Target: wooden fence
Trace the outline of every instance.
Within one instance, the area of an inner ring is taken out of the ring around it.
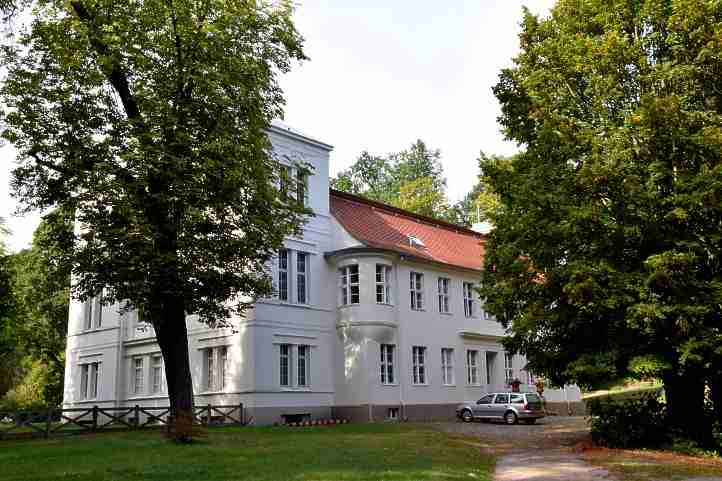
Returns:
[[[0,440],[42,437],[46,438],[63,435],[157,428],[167,426],[170,420],[170,407],[144,407],[136,405],[131,407],[104,407],[94,406],[86,408],[77,408],[65,409],[55,408],[35,410],[0,411]],[[198,425],[209,427],[235,425],[246,425],[243,404],[235,405],[210,405],[196,406],[194,410],[194,422]]]

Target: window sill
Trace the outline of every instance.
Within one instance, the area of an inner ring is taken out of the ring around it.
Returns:
[[[352,304],[346,304],[338,306],[338,308],[346,308],[355,306],[359,306],[361,304],[359,303],[354,303]]]
[[[312,392],[312,390],[310,387],[306,387],[302,386],[303,387],[297,387],[281,386],[281,388],[280,388],[282,392]]]
[[[275,300],[274,304],[284,306],[290,307],[294,307],[308,309],[314,309],[314,306],[309,303],[296,303],[288,301],[285,301]]]
[[[394,307],[394,304],[389,303],[385,302],[378,302],[377,300],[376,305],[390,307]]]
[[[465,386],[470,387],[481,387],[481,384],[468,384]]]
[[[203,391],[198,393],[198,395],[215,395],[224,394],[228,393],[224,390],[219,390],[221,391]]]
[[[426,310],[422,308],[412,308],[409,310],[413,311],[418,312],[425,312]]]
[[[383,387],[398,387],[399,383],[395,382],[397,383],[380,383],[380,386]]]
[[[411,385],[414,387],[428,387],[429,385],[429,383],[412,383]]]
[[[137,400],[135,401],[144,400],[149,400],[164,399],[168,397],[167,394],[163,393],[152,393],[154,394],[142,395],[134,395],[127,398],[128,401],[132,401]]]
[[[453,316],[453,313],[451,312],[439,312],[439,314],[449,316]]]
[[[442,384],[443,387],[456,387],[456,384]]]

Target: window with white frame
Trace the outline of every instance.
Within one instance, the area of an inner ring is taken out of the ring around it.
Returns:
[[[532,385],[536,384],[537,380],[536,376],[532,371],[526,370],[527,384]]]
[[[308,281],[309,255],[304,252],[296,252],[296,302],[299,304],[308,304]]]
[[[278,255],[278,277],[277,281],[278,289],[278,298],[283,301],[289,301],[289,279],[288,275],[289,259],[289,251],[286,249],[280,249]]]
[[[134,357],[132,360],[133,371],[132,372],[132,394],[137,395],[143,394],[145,390],[144,375],[144,357]]]
[[[100,328],[102,324],[102,305],[100,301],[100,296],[87,299],[84,304],[83,330],[87,330]]]
[[[290,386],[290,382],[291,374],[290,370],[291,368],[291,345],[287,344],[283,344],[279,346],[280,348],[280,386]]]
[[[466,317],[474,317],[474,287],[472,283],[464,282],[463,285],[464,312]]]
[[[165,391],[164,369],[163,360],[161,355],[153,355],[151,358],[150,374],[151,392],[153,394],[159,394]]]
[[[395,384],[394,369],[395,345],[391,344],[380,344],[380,376],[381,384]]]
[[[410,272],[410,305],[411,309],[416,310],[423,310],[423,274],[415,272]]]
[[[98,386],[100,366],[101,362],[91,362],[80,364],[81,377],[80,390],[80,398],[83,400],[90,400],[98,398]]]
[[[427,375],[425,367],[426,353],[426,346],[413,346],[412,349],[413,383],[419,385],[427,384]]]
[[[479,351],[470,349],[466,351],[467,385],[479,385]]]
[[[277,258],[276,271],[276,284],[277,296],[280,301],[287,302],[293,302],[299,304],[309,304],[310,276],[310,253],[282,248],[279,250]]]
[[[511,385],[512,381],[514,380],[513,363],[513,355],[509,353],[505,352],[504,355],[504,363],[505,377],[505,381],[507,385]]]
[[[226,387],[227,381],[228,365],[229,359],[227,346],[217,346],[203,349],[204,383],[204,387],[205,391],[223,391]]]
[[[354,304],[359,304],[360,300],[359,289],[359,265],[349,265],[339,269],[340,285],[340,303],[342,306]]]
[[[296,169],[296,200],[300,205],[305,206],[308,204],[308,172],[302,169]]]
[[[302,388],[311,386],[311,346],[307,345],[285,344],[279,344],[279,383],[281,387],[293,388],[297,387]]]
[[[438,286],[438,295],[439,313],[450,313],[449,298],[449,293],[450,279],[441,277],[439,277],[437,282]]]
[[[309,171],[301,166],[291,167],[293,166],[283,165],[280,172],[279,189],[280,199],[285,202],[297,202],[302,205],[307,205],[308,191],[308,179]]]
[[[310,357],[310,347],[306,345],[297,345],[297,386],[302,387],[306,387],[309,385]]]
[[[380,264],[376,264],[376,302],[380,304],[392,304],[391,291],[391,266]]]
[[[442,348],[441,351],[442,380],[444,385],[450,386],[455,384],[454,379],[454,368],[453,364],[454,354],[454,348]]]

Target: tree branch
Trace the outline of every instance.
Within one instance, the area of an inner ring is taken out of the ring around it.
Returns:
[[[123,70],[119,62],[115,60],[110,68],[104,67],[103,69],[111,85],[116,91],[120,98],[127,116],[131,121],[140,119],[140,111],[136,101],[132,94],[126,73]],[[91,14],[79,0],[72,0],[70,3],[72,7],[79,19],[85,22],[89,30],[89,39],[92,46],[99,55],[106,57],[110,55],[110,50],[107,44],[102,41],[97,34],[97,30],[93,24],[94,17]]]

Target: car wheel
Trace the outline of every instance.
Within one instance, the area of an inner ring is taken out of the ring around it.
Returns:
[[[516,414],[512,411],[508,411],[504,416],[504,420],[507,424],[512,425],[517,424],[518,418]]]
[[[524,423],[528,425],[532,425],[536,423],[536,418],[530,418],[532,419],[527,419],[523,420]]]
[[[473,420],[473,415],[471,411],[467,409],[463,411],[462,412],[461,417],[464,422],[472,422]]]

